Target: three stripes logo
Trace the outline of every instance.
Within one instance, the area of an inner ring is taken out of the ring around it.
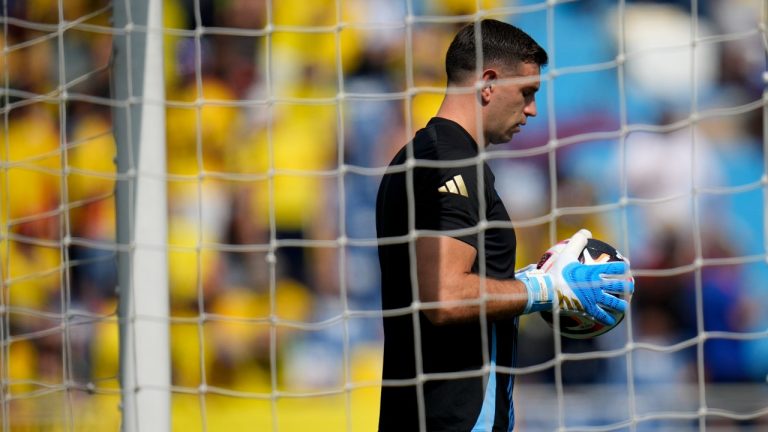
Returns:
[[[450,193],[468,197],[468,192],[462,176],[461,175],[457,175],[450,179],[443,185],[438,188],[438,192],[445,193]]]

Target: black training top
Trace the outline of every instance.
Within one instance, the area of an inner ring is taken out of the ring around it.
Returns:
[[[463,241],[481,251],[472,267],[479,275],[483,257],[485,276],[498,279],[514,279],[516,239],[508,213],[494,187],[494,177],[487,164],[477,162],[478,146],[468,132],[455,122],[441,118],[433,118],[394,158],[389,167],[403,169],[383,176],[377,198],[377,234],[380,240],[379,255],[382,278],[382,304],[384,311],[384,360],[379,431],[406,431],[419,430],[419,410],[416,360],[415,343],[420,343],[421,368],[424,374],[460,372],[471,372],[471,377],[448,378],[427,376],[423,386],[423,402],[427,431],[449,431],[488,430],[492,422],[494,430],[512,430],[514,419],[512,401],[513,380],[509,374],[496,371],[488,376],[485,387],[481,371],[484,364],[482,331],[486,331],[486,355],[494,371],[496,366],[511,367],[514,363],[517,329],[517,319],[497,320],[483,324],[480,319],[468,323],[440,326],[433,325],[422,312],[418,312],[418,328],[414,328],[413,313],[406,309],[389,316],[392,310],[410,307],[412,302],[411,261],[408,238],[391,239],[409,234],[409,202],[413,206],[416,229],[448,231],[444,234]],[[404,170],[408,156],[408,147],[412,147],[416,168]],[[478,224],[484,220],[492,223],[484,230]],[[478,179],[477,166],[482,167],[482,179]],[[437,165],[432,161],[455,161]]]

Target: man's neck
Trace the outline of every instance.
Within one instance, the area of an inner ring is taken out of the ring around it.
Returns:
[[[478,124],[479,122],[477,108],[477,102],[474,94],[446,94],[446,95],[436,115],[438,117],[444,118],[455,122],[464,128],[472,137],[479,146],[483,144],[478,133]]]

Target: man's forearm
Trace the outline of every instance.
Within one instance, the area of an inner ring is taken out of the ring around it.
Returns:
[[[476,274],[468,273],[447,283],[436,291],[440,294],[437,298],[423,299],[422,308],[425,314],[434,324],[441,325],[476,320],[483,316],[490,320],[511,317],[522,313],[527,303],[528,294],[524,284],[516,280],[501,280],[480,276]]]

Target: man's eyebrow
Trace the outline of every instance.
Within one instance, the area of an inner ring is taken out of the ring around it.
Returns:
[[[529,89],[534,91],[537,92],[540,90],[540,83],[531,83],[523,86],[523,89],[528,90],[530,90]]]

